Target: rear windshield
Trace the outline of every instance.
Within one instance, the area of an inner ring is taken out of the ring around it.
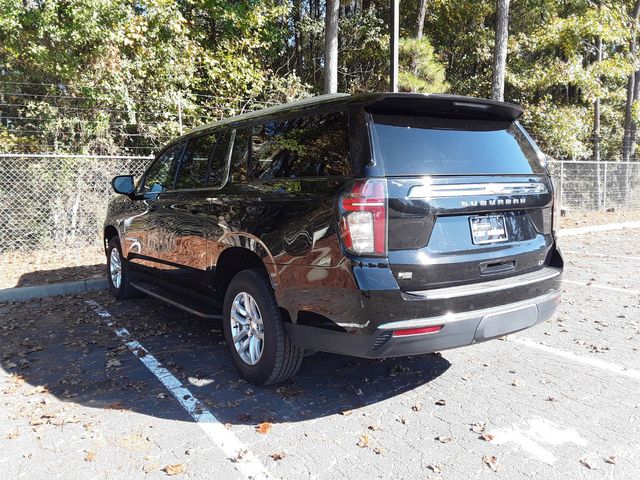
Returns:
[[[377,114],[373,116],[372,139],[376,161],[382,161],[386,173],[392,175],[519,174],[544,173],[545,169],[534,148],[518,125],[507,121],[467,119],[456,119]]]

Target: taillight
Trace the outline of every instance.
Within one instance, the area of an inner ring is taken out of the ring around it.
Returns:
[[[379,179],[372,179],[364,181],[356,181],[348,192],[340,198],[340,229],[343,243],[346,249],[358,255],[386,255],[387,247],[387,194],[386,181]]]

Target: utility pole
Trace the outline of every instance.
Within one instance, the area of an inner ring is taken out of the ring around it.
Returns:
[[[398,55],[399,33],[399,4],[400,0],[391,0],[392,6],[390,41],[390,92],[398,92]]]

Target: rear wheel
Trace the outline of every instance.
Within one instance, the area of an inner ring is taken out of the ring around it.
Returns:
[[[262,385],[277,383],[283,381],[296,373],[300,367],[304,354],[304,350],[296,347],[286,335],[282,316],[266,273],[260,269],[248,269],[240,272],[233,278],[225,295],[223,328],[226,341],[235,366],[243,378],[255,384]]]
[[[129,281],[129,269],[126,260],[123,258],[119,238],[114,236],[109,242],[107,250],[107,275],[110,292],[118,299],[126,299],[135,297],[137,293],[131,285]]]

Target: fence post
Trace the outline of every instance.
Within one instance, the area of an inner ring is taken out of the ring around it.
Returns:
[[[603,210],[606,211],[607,191],[607,168],[608,164],[606,161],[604,164],[604,176],[603,197]]]

